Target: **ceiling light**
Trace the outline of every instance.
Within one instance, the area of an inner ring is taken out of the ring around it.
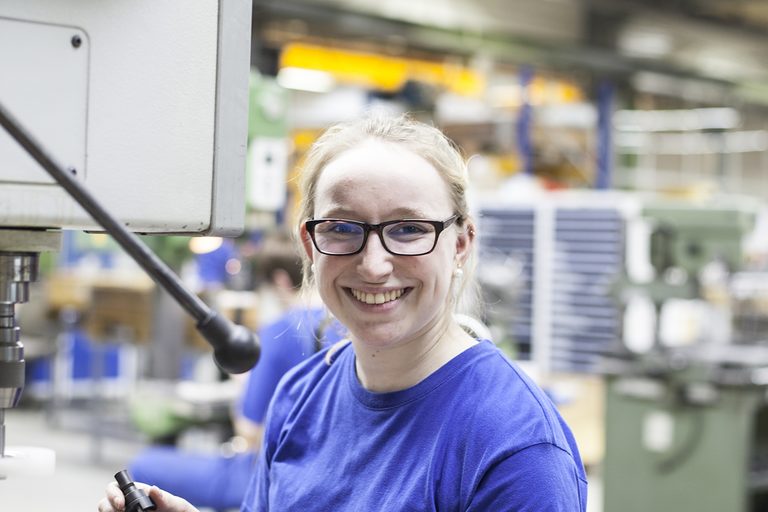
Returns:
[[[192,237],[189,242],[189,249],[195,254],[206,254],[212,252],[221,247],[223,240],[221,237]]]
[[[645,58],[658,58],[666,56],[672,51],[672,42],[670,36],[666,33],[654,30],[641,30],[628,31],[621,34],[618,40],[618,46],[621,52],[629,56]]]
[[[675,131],[726,130],[736,128],[740,122],[739,112],[732,108],[723,107],[719,108],[676,109],[662,110],[619,110],[614,115],[614,124],[617,130],[624,131],[642,131],[652,132]]]
[[[331,91],[335,85],[335,78],[329,73],[323,71],[301,68],[289,67],[281,69],[278,73],[276,80],[283,88],[312,92],[323,93]]]

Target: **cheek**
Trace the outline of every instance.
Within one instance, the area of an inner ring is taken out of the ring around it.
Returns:
[[[321,256],[319,258],[316,254],[312,268],[314,275],[316,285],[320,288],[324,287],[329,275],[331,275],[331,266],[326,263]]]
[[[327,257],[327,256],[316,254],[314,262],[315,270],[315,285],[323,301],[327,301],[333,297],[329,294],[332,294],[334,290],[334,285],[336,278],[341,273],[341,262]]]
[[[453,281],[453,273],[456,266],[454,253],[449,251],[444,251],[439,254],[437,254],[432,269],[433,276],[432,278],[435,284],[437,294],[443,296],[449,295]]]
[[[419,267],[413,269],[414,275],[419,276],[421,281],[436,295],[445,294],[450,286],[451,280],[451,262],[442,256],[438,258],[434,258],[429,261],[420,262]]]

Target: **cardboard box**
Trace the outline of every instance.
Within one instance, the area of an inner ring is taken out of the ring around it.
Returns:
[[[154,303],[155,285],[151,280],[131,280],[103,278],[93,282],[90,289],[90,300],[88,306],[84,311],[84,326],[86,331],[94,341],[103,341],[114,340],[117,336],[122,341],[127,341],[139,343],[147,343],[152,339],[154,315],[153,307]]]

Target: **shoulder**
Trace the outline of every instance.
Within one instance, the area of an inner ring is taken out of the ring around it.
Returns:
[[[499,488],[520,490],[521,486],[510,482],[524,482],[557,489],[564,501],[573,503],[574,493],[579,497],[577,503],[583,501],[586,491],[586,479],[577,445],[569,428],[548,396],[519,365],[507,358],[498,348],[489,343],[478,351],[479,355],[469,367],[460,384],[466,405],[459,421],[461,430],[483,434],[469,437],[461,443],[469,460],[475,460],[475,466],[484,468],[477,490],[497,489],[485,497],[493,496]],[[495,508],[481,508],[476,510],[491,510]]]
[[[269,405],[266,415],[265,441],[268,452],[276,448],[284,430],[294,423],[298,417],[303,417],[315,426],[323,420],[327,407],[331,406],[333,398],[344,380],[341,361],[333,360],[332,364],[327,364],[326,357],[331,347],[322,350],[302,361],[285,373],[278,383]],[[343,346],[340,352],[345,352]]]
[[[544,392],[520,366],[511,360],[497,347],[490,341],[484,340],[472,349],[472,357],[465,366],[462,381],[471,381],[474,386],[466,386],[466,382],[461,383],[468,393],[480,396],[487,396],[489,400],[498,400],[501,407],[508,407],[518,409],[522,407],[530,407],[544,410],[548,409],[551,402]]]
[[[348,340],[343,340],[323,349],[297,364],[284,375],[279,384],[273,401],[285,403],[294,403],[310,393],[320,381],[335,380],[341,377],[341,364],[337,360],[346,351],[350,351]],[[324,385],[329,384],[325,381]]]
[[[533,380],[529,375],[490,342],[481,342],[477,355],[461,380],[461,392],[466,402],[474,405],[469,409],[472,421],[500,437],[510,441],[510,448],[522,449],[540,443],[549,443],[571,452],[568,429],[550,398]]]

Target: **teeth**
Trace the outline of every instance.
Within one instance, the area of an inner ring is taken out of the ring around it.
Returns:
[[[404,292],[403,289],[387,291],[374,294],[352,289],[353,296],[358,300],[367,304],[383,304],[400,298]]]

